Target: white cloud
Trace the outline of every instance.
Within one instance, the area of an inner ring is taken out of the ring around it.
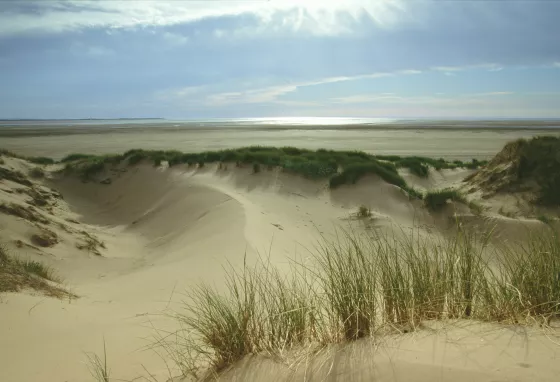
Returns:
[[[469,93],[452,96],[443,97],[444,93],[437,93],[436,96],[399,96],[392,93],[369,94],[355,95],[344,97],[331,98],[326,103],[339,104],[357,104],[386,104],[421,105],[445,105],[480,104],[482,105],[489,102],[487,97],[492,97],[505,96],[514,94],[513,92],[497,91],[496,92],[478,93]]]
[[[447,73],[449,73],[445,75],[450,75],[457,72],[469,70],[478,70],[499,71],[503,69],[501,65],[494,63],[485,63],[483,64],[472,65],[460,66],[440,66],[432,67],[431,70]]]
[[[158,100],[167,102],[170,101],[183,100],[187,100],[193,96],[203,94],[207,90],[207,86],[201,85],[203,86],[190,86],[181,88],[169,89],[155,92],[154,96]]]
[[[275,26],[293,30],[309,29],[319,34],[329,34],[334,31],[342,33],[348,17],[355,19],[366,13],[380,26],[388,27],[397,22],[404,7],[404,0],[379,0],[375,1],[359,0],[308,0],[304,2],[296,0],[268,1],[184,1],[177,0],[143,1],[113,1],[72,0],[68,1],[45,1],[25,2],[28,7],[36,8],[36,12],[23,12],[15,2],[13,7],[5,6],[0,16],[0,35],[8,35],[33,31],[59,32],[91,27],[122,28],[138,26],[162,26],[197,21],[205,18],[236,15],[247,13],[257,16],[264,25],[275,20],[274,15],[281,14],[280,24]]]
[[[498,96],[511,95],[515,94],[513,92],[505,91],[498,91],[494,92],[491,92],[475,94],[475,95],[480,96]]]
[[[162,36],[169,44],[174,45],[182,45],[186,44],[189,40],[190,39],[186,36],[180,34],[168,32],[164,32]]]
[[[556,62],[552,65],[555,67],[559,67],[560,69],[560,62]]]
[[[207,96],[206,100],[208,104],[215,105],[221,105],[239,103],[281,103],[286,101],[277,99],[286,94],[294,92],[300,88],[328,84],[333,83],[390,77],[398,75],[412,75],[421,73],[421,71],[415,70],[402,70],[394,72],[383,72],[360,75],[352,76],[346,76],[330,77],[317,80],[271,86],[232,92],[224,92]]]

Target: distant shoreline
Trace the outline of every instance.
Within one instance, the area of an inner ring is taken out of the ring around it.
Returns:
[[[201,123],[130,123],[100,124],[82,124],[68,125],[44,124],[6,125],[0,124],[0,137],[29,137],[52,136],[121,134],[140,133],[157,133],[161,134],[174,133],[234,131],[242,132],[303,131],[405,131],[415,130],[419,132],[438,131],[505,132],[521,131],[546,132],[560,131],[560,122],[554,123],[543,121],[534,121],[534,123],[495,123],[487,124],[482,122],[472,123],[456,123],[440,121],[441,122],[415,123],[391,123],[340,125],[291,125],[269,124]]]
[[[107,121],[116,120],[150,120],[154,119],[163,120],[166,118],[160,117],[149,117],[145,118],[133,117],[124,117],[120,118],[29,118],[10,118],[4,119],[0,118],[0,121],[58,121],[93,120]]]

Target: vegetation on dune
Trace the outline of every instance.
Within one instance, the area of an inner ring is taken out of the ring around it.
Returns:
[[[96,382],[109,382],[112,380],[110,371],[108,367],[107,358],[107,353],[106,344],[104,341],[103,352],[103,360],[97,354],[91,353],[86,353],[89,369],[91,375]]]
[[[22,172],[14,170],[11,170],[7,168],[0,167],[0,180],[4,179],[12,181],[16,183],[18,183],[25,186],[30,186],[33,184],[32,183]]]
[[[42,178],[46,175],[45,174],[44,170],[38,167],[33,167],[29,172],[29,176],[33,178]]]
[[[61,163],[66,163],[64,171],[68,173],[76,173],[83,178],[81,179],[87,180],[104,171],[107,165],[114,165],[118,164],[126,158],[124,155],[109,155],[99,156],[79,154],[71,154],[61,160]]]
[[[417,199],[422,200],[424,197],[424,193],[421,191],[413,187],[407,185],[407,186],[402,189],[406,192],[410,199]]]
[[[253,163],[253,173],[259,173],[261,170],[260,164],[258,163]]]
[[[5,292],[17,292],[23,289],[27,288],[39,291],[49,296],[62,298],[66,296],[75,296],[62,288],[48,282],[51,281],[58,283],[60,281],[51,268],[39,262],[30,260],[21,260],[10,256],[5,248],[0,245],[0,293]]]
[[[105,155],[101,156],[82,154],[70,154],[59,161],[66,164],[64,171],[78,174],[82,179],[87,180],[104,171],[107,165],[115,165],[125,161],[130,165],[135,165],[143,161],[150,161],[156,166],[160,166],[164,160],[171,166],[186,164],[190,166],[197,164],[198,168],[204,167],[205,163],[214,163],[235,162],[237,166],[251,165],[254,173],[261,172],[261,165],[269,168],[278,167],[287,172],[298,174],[310,179],[329,179],[329,187],[334,188],[347,184],[354,184],[367,175],[377,175],[385,181],[401,188],[413,199],[422,199],[424,194],[409,186],[398,172],[398,168],[405,167],[418,176],[427,176],[431,166],[437,169],[454,168],[460,165],[469,167],[473,164],[454,163],[422,157],[378,156],[356,151],[337,151],[321,149],[315,151],[290,147],[275,148],[255,146],[237,149],[231,149],[198,153],[183,153],[175,150],[169,151],[130,150],[121,155]],[[477,166],[485,163],[472,160]]]
[[[136,149],[130,150],[121,155],[93,155],[77,153],[65,156],[59,162],[66,164],[64,171],[78,174],[83,180],[88,180],[105,170],[108,165],[115,165],[125,161],[129,165],[135,165],[143,161],[150,161],[155,166],[159,166],[165,161],[171,166],[185,164],[202,168],[207,163],[220,163],[233,162],[238,166],[251,165],[254,173],[260,172],[262,165],[269,169],[278,167],[287,172],[298,174],[310,179],[329,179],[330,188],[335,188],[345,184],[353,184],[365,176],[370,174],[379,176],[387,182],[403,189],[412,198],[422,199],[422,193],[408,186],[398,172],[398,168],[407,168],[412,173],[420,177],[428,176],[430,166],[437,170],[461,167],[475,168],[486,163],[475,160],[465,163],[459,161],[451,162],[439,159],[415,156],[410,157],[373,155],[357,151],[311,150],[292,147],[267,147],[255,146],[244,148],[194,153],[185,153],[174,150],[146,150]],[[47,163],[52,162],[37,157]]]
[[[539,136],[528,140],[522,139],[506,144],[502,150],[482,169],[467,179],[470,182],[476,184],[488,193],[507,192],[530,192],[535,196],[534,202],[545,205],[560,205],[560,137],[546,136]]]
[[[44,224],[48,224],[51,222],[41,214],[32,206],[22,205],[15,203],[8,203],[0,202],[0,212],[4,213],[4,214],[16,216],[31,222],[36,222]]]
[[[359,206],[357,213],[356,211],[356,216],[359,218],[364,218],[371,217],[372,213],[370,208],[364,205],[360,205],[362,206]]]
[[[32,157],[20,155],[4,149],[0,149],[0,154],[10,157],[21,159],[37,164],[47,165],[50,164],[55,164],[56,162],[54,159],[46,157]]]
[[[518,165],[516,170],[519,181],[527,179],[535,179],[541,188],[538,202],[543,204],[560,205],[560,137],[547,137],[537,137],[530,140],[524,140],[520,141]]]
[[[467,201],[464,195],[457,190],[448,188],[448,189],[429,191],[424,195],[424,202],[427,208],[433,211],[438,211],[444,208],[449,200],[453,201],[460,202],[467,204]]]
[[[262,165],[268,168],[279,167],[284,171],[298,174],[310,179],[329,179],[330,188],[335,188],[344,184],[353,184],[366,175],[371,174],[378,175],[387,182],[395,185],[405,190],[413,197],[420,197],[419,193],[408,187],[405,181],[398,173],[398,168],[408,168],[413,174],[423,177],[428,175],[430,166],[437,169],[456,168],[460,164],[423,157],[378,156],[356,151],[337,151],[321,149],[315,151],[290,147],[279,148],[254,146],[236,149],[230,149],[197,153],[183,153],[178,151],[146,150],[133,149],[121,155],[112,155],[98,156],[82,154],[71,154],[62,159],[61,163],[66,163],[66,170],[79,173],[85,180],[104,170],[107,164],[116,164],[126,160],[129,165],[134,165],[144,161],[149,161],[159,167],[164,160],[171,166],[186,164],[190,166],[197,164],[200,169],[207,163],[217,163],[234,162],[238,166],[251,165],[255,173],[260,172]],[[478,166],[485,162],[474,161],[467,164],[460,162],[461,166],[468,167],[474,163]]]
[[[324,243],[316,249],[311,263],[295,263],[289,276],[283,276],[268,263],[227,269],[227,292],[221,293],[211,286],[203,284],[196,287],[185,307],[185,311],[175,315],[184,331],[158,341],[186,373],[196,374],[192,357],[203,357],[218,371],[249,355],[263,352],[277,354],[294,347],[319,345],[354,340],[378,333],[415,330],[424,320],[462,319],[520,324],[538,322],[545,325],[560,313],[560,241],[557,235],[549,231],[531,235],[527,242],[491,250],[488,246],[489,236],[481,236],[459,229],[455,237],[446,240],[412,234],[401,239],[396,235],[361,237],[347,233],[340,235],[338,241]],[[486,258],[490,253],[494,263],[490,265]],[[175,342],[188,337],[192,340]]]
[[[54,159],[46,157],[25,157],[24,159],[36,164],[46,165],[55,164],[56,162]]]

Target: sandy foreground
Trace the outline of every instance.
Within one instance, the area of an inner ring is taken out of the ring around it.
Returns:
[[[449,215],[434,216],[406,197],[401,190],[372,177],[360,181],[357,185],[328,190],[324,182],[313,182],[275,170],[252,174],[249,168],[220,169],[210,166],[197,170],[179,166],[173,170],[141,165],[111,175],[111,184],[83,183],[75,178],[34,180],[35,186],[55,189],[63,196],[49,212],[41,211],[52,223],[48,226],[61,240],[51,248],[40,248],[29,243],[29,237],[37,228],[14,216],[0,214],[0,240],[15,254],[45,262],[57,269],[68,287],[79,297],[60,300],[29,292],[0,294],[0,381],[19,382],[91,381],[86,360],[86,352],[102,353],[104,340],[107,346],[108,359],[114,380],[147,380],[147,371],[160,382],[170,377],[164,358],[149,348],[156,331],[174,330],[176,324],[166,315],[181,309],[181,301],[188,299],[189,287],[203,280],[224,289],[223,266],[238,266],[264,258],[287,273],[291,259],[305,259],[321,237],[333,238],[339,228],[362,232],[376,228],[384,230],[416,228],[429,232],[435,228],[444,233],[455,224]],[[420,381],[554,381],[560,374],[560,339],[556,330],[527,329],[459,322],[433,325],[412,334],[385,338],[375,343],[362,341],[343,347],[335,347],[291,368],[260,357],[250,358],[222,376],[224,380],[241,381],[289,380]],[[404,174],[408,182],[422,188],[439,188],[459,183],[471,170],[444,170],[421,181],[412,175]],[[479,224],[497,225],[501,240],[519,236],[527,225],[538,226],[543,224],[537,220],[509,219],[494,215]],[[17,192],[19,185],[10,181],[1,181],[0,202],[23,202],[26,196]],[[75,247],[85,238],[83,231],[103,242],[98,254]],[[28,172],[32,165],[18,159],[5,158],[7,167]],[[370,207],[374,215],[372,219],[358,219],[353,215],[360,204]],[[26,245],[15,245],[17,239]]]

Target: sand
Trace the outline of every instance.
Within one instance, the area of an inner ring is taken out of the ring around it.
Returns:
[[[473,158],[488,159],[495,155],[507,142],[520,138],[528,138],[538,135],[558,135],[557,130],[532,128],[500,129],[485,129],[479,128],[471,130],[461,129],[454,125],[448,129],[414,128],[392,128],[350,129],[338,126],[326,126],[314,128],[274,128],[266,129],[262,127],[243,129],[189,129],[178,127],[169,127],[169,123],[163,126],[146,127],[135,125],[125,128],[102,126],[63,127],[41,126],[30,129],[0,127],[0,139],[2,148],[15,151],[23,155],[52,157],[58,159],[70,153],[90,153],[94,154],[121,153],[131,149],[179,150],[185,152],[194,152],[257,145],[280,146],[292,146],[311,149],[358,150],[374,154],[410,156],[414,155],[467,161]]]
[[[280,269],[288,272],[290,259],[304,259],[323,236],[331,239],[340,227],[361,232],[375,228],[385,230],[415,228],[430,231],[435,227],[444,234],[454,225],[455,212],[432,215],[397,188],[373,176],[362,179],[358,184],[329,191],[324,181],[310,181],[275,169],[253,174],[251,167],[220,169],[210,164],[199,170],[180,166],[171,169],[141,165],[108,174],[112,184],[84,183],[76,179],[51,176],[33,181],[34,186],[57,190],[62,196],[51,209],[37,208],[38,213],[50,221],[48,226],[59,238],[59,244],[46,248],[16,245],[15,240],[28,244],[31,233],[38,227],[20,218],[0,213],[0,239],[14,254],[43,261],[57,269],[67,285],[80,298],[58,300],[30,291],[0,295],[0,381],[25,382],[90,381],[85,352],[101,353],[105,341],[114,380],[134,380],[146,375],[146,369],[159,381],[167,380],[169,376],[164,360],[147,348],[153,341],[154,330],[173,330],[176,324],[165,315],[179,308],[193,285],[203,281],[225,289],[223,266],[240,266],[264,257]],[[554,362],[560,348],[556,343],[558,332],[517,332],[512,328],[458,325],[449,328],[386,339],[374,353],[371,343],[360,342],[338,352],[333,350],[292,371],[268,360],[248,360],[223,376],[224,380],[249,381],[278,380],[369,380],[394,381],[413,380],[550,381],[560,374],[560,365]],[[471,170],[446,170],[421,180],[409,174],[402,173],[411,184],[428,189],[460,184]],[[519,220],[504,218],[496,214],[477,223],[490,225],[499,222],[503,237],[517,236],[526,224],[543,225],[534,219]],[[0,201],[24,204],[27,197],[16,192],[21,185],[4,180],[0,182]],[[105,243],[94,251],[79,249],[75,245],[84,242],[83,231]],[[33,165],[18,159],[4,157],[6,167],[27,173]],[[354,213],[361,204],[372,208],[373,218],[357,219]],[[465,209],[459,213],[467,222],[477,218]]]

